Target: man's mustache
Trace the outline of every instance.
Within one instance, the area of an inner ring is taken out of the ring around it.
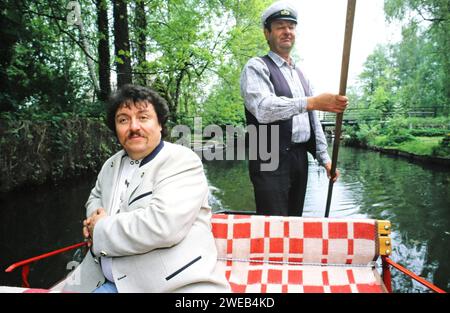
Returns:
[[[138,131],[136,132],[132,131],[134,132],[130,132],[128,136],[129,140],[130,139],[135,136],[143,137],[143,135]]]

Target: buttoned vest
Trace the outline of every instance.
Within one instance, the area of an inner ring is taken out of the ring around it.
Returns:
[[[267,142],[268,152],[271,152],[271,134],[272,126],[278,125],[279,129],[279,148],[281,153],[290,150],[292,133],[292,124],[293,116],[288,119],[265,124],[266,123],[260,123],[252,113],[245,107],[245,112],[247,125],[255,125],[257,130],[257,141],[259,145],[260,130],[259,125],[267,125]],[[283,96],[289,98],[293,98],[293,96],[289,86],[281,71],[274,61],[267,55],[260,58],[264,61],[268,68],[270,73],[270,80],[274,87],[275,93],[277,97]],[[311,126],[312,112],[308,112],[310,132],[310,138],[306,143],[307,151],[311,153],[314,158],[316,158],[316,146],[315,133],[313,127]],[[295,68],[298,74],[304,90],[307,97],[312,96],[309,89],[304,76],[298,67]],[[257,163],[261,162],[258,152],[257,157]]]

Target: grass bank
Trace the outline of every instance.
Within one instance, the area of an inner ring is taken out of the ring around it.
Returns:
[[[384,146],[375,144],[376,147],[380,147],[386,149],[396,149],[396,150],[413,154],[423,156],[436,156],[434,153],[435,150],[438,149],[444,137],[415,137],[408,141],[393,145],[388,145]],[[380,136],[375,139],[375,143],[384,141],[384,136]],[[450,155],[447,155],[447,158],[450,158]]]
[[[357,146],[389,154],[407,158],[411,160],[418,161],[423,163],[438,164],[446,167],[450,167],[450,134],[446,136],[428,137],[422,137],[422,136],[410,138],[409,140],[395,144],[389,143],[391,144],[384,145],[379,143],[386,143],[386,136],[376,136],[372,138],[371,142],[363,141],[347,138],[343,143],[350,146]]]

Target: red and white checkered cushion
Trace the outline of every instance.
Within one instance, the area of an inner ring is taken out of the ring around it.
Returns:
[[[346,219],[290,217],[220,214],[214,214],[212,220],[212,228],[218,251],[218,256],[221,266],[225,266],[226,275],[234,292],[379,292],[383,291],[381,280],[371,261],[378,259],[376,240],[377,236],[376,220],[368,219]]]

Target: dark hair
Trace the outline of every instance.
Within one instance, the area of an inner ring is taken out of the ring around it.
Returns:
[[[112,94],[109,99],[107,105],[106,125],[116,134],[115,121],[115,116],[118,109],[122,106],[131,103],[135,104],[139,102],[147,102],[152,104],[157,115],[158,121],[162,129],[161,133],[163,138],[167,135],[167,130],[165,126],[169,113],[167,103],[165,99],[161,97],[158,93],[151,89],[146,87],[128,84],[121,87]]]
[[[272,21],[268,22],[265,22],[264,25],[264,29],[267,29],[270,33],[272,30]]]

